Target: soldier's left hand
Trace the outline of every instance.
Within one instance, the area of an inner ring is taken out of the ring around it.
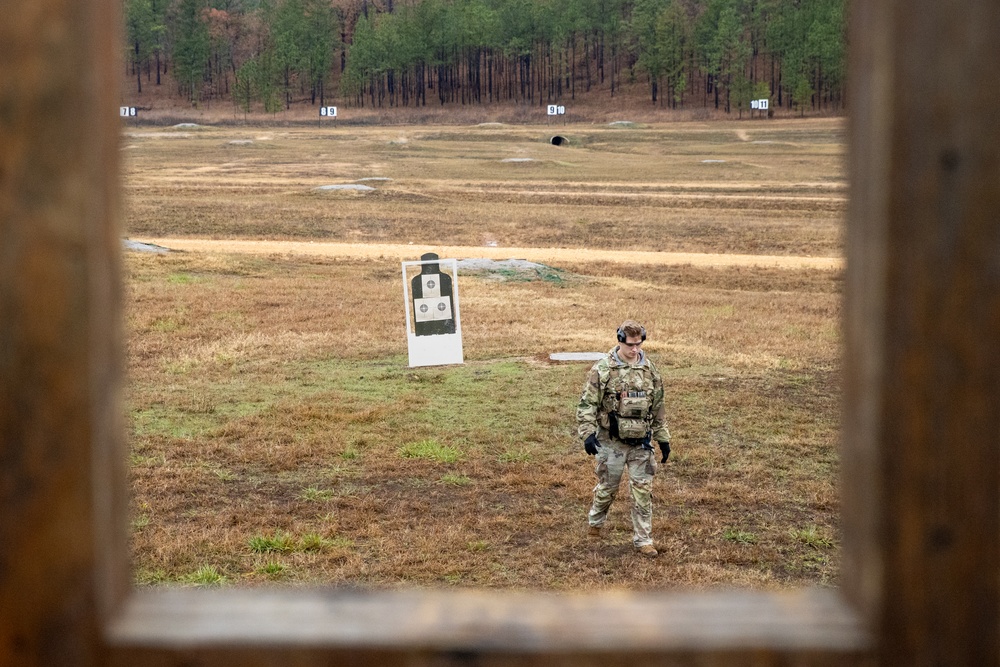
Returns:
[[[669,456],[671,450],[670,447],[670,443],[667,441],[659,441],[658,445],[661,451],[662,455],[661,463],[665,463]]]

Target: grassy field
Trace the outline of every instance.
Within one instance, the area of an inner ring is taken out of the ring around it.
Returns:
[[[840,273],[833,271],[767,268],[723,268],[575,261],[526,272],[492,271],[460,275],[465,366],[408,369],[399,260],[199,252],[126,255],[134,578],[141,584],[456,586],[564,590],[737,586],[768,588],[835,583],[839,565],[837,462],[840,379]],[[176,236],[296,240],[839,256],[846,195],[841,121],[819,120],[648,126],[540,126],[128,129],[123,139],[126,232],[132,238]],[[647,350],[663,370],[675,453],[655,481],[654,536],[663,555],[648,562],[632,552],[626,492],[612,506],[609,535],[598,542],[585,536],[594,464],[575,437],[574,409],[589,364],[549,362],[551,351],[606,351],[614,342],[614,329],[626,316],[643,320],[650,333]],[[374,191],[318,191],[319,186],[363,180]],[[558,132],[570,145],[553,147],[547,139]]]

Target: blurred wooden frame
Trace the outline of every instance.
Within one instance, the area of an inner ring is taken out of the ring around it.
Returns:
[[[850,158],[851,198],[847,237],[843,475],[843,579],[840,591],[558,595],[490,592],[228,591],[132,591],[129,584],[125,459],[119,401],[122,354],[118,204],[118,0],[0,0],[0,400],[0,665],[310,665],[355,664],[579,665],[640,664],[752,665],[931,664],[998,665],[1000,474],[1000,125],[994,121],[1000,77],[1000,4],[992,0],[856,1],[851,10]]]

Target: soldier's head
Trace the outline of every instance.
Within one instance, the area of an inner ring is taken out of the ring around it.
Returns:
[[[640,352],[640,347],[646,338],[646,332],[643,326],[639,323],[633,320],[625,320],[618,329],[616,333],[619,344],[618,348],[620,357],[627,362],[632,363],[638,359]]]

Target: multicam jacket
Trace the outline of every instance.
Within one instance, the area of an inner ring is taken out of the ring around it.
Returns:
[[[646,419],[652,440],[659,442],[671,440],[665,417],[664,393],[661,375],[643,351],[639,351],[639,360],[633,364],[620,360],[617,345],[592,367],[583,388],[583,392],[577,409],[578,435],[582,440],[596,432],[600,440],[611,438],[609,432],[612,427],[612,413],[617,413],[622,397],[631,393],[644,394],[651,399]]]

